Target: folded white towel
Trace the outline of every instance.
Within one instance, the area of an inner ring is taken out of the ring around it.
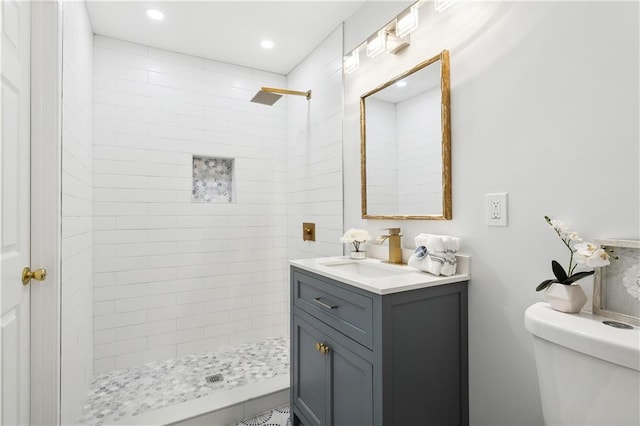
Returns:
[[[438,235],[426,234],[419,234],[414,240],[417,246],[415,247],[424,246],[430,251],[444,251],[445,249],[444,245],[443,236]]]
[[[419,259],[412,255],[409,260],[408,265],[417,269],[437,275],[442,275],[449,276],[455,274],[457,263],[456,254],[460,245],[460,239],[456,237],[427,234],[419,234],[415,239],[417,247],[423,246],[427,248],[428,254],[424,257]]]

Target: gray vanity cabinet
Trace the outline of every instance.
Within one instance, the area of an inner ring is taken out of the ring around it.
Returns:
[[[300,409],[299,414],[305,425],[371,425],[373,412],[372,387],[373,364],[330,337],[331,331],[321,327],[317,328],[313,326],[303,313],[300,317],[295,317],[293,326],[296,344],[294,364],[298,365],[295,381],[294,393],[295,405]],[[324,345],[326,352],[317,347],[319,343]]]
[[[467,289],[465,281],[385,295],[379,295],[291,266],[291,403],[292,423],[310,426],[361,426],[468,425]]]

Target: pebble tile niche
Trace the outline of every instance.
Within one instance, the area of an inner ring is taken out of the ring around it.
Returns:
[[[232,198],[233,178],[233,169],[234,159],[198,156],[193,155],[193,178],[192,201],[200,203],[230,203],[234,200]]]

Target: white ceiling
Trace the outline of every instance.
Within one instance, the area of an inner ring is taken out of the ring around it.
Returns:
[[[335,29],[361,6],[366,0],[348,1],[237,1],[96,1],[88,0],[87,5],[94,32],[101,35],[223,62],[245,66],[286,75],[298,64]],[[146,10],[152,8],[162,11],[166,18],[161,21],[153,21],[147,17]],[[263,49],[259,43],[264,39],[269,39],[276,44],[272,49]]]

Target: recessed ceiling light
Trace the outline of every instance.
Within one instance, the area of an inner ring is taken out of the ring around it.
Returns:
[[[405,81],[398,81],[395,85],[399,87],[405,87],[407,84],[407,82]]]
[[[148,17],[155,20],[160,20],[164,19],[164,13],[161,12],[161,11],[153,9],[150,9],[146,12]]]
[[[274,43],[272,41],[268,40],[264,40],[260,43],[262,47],[266,49],[270,49],[274,47]]]

